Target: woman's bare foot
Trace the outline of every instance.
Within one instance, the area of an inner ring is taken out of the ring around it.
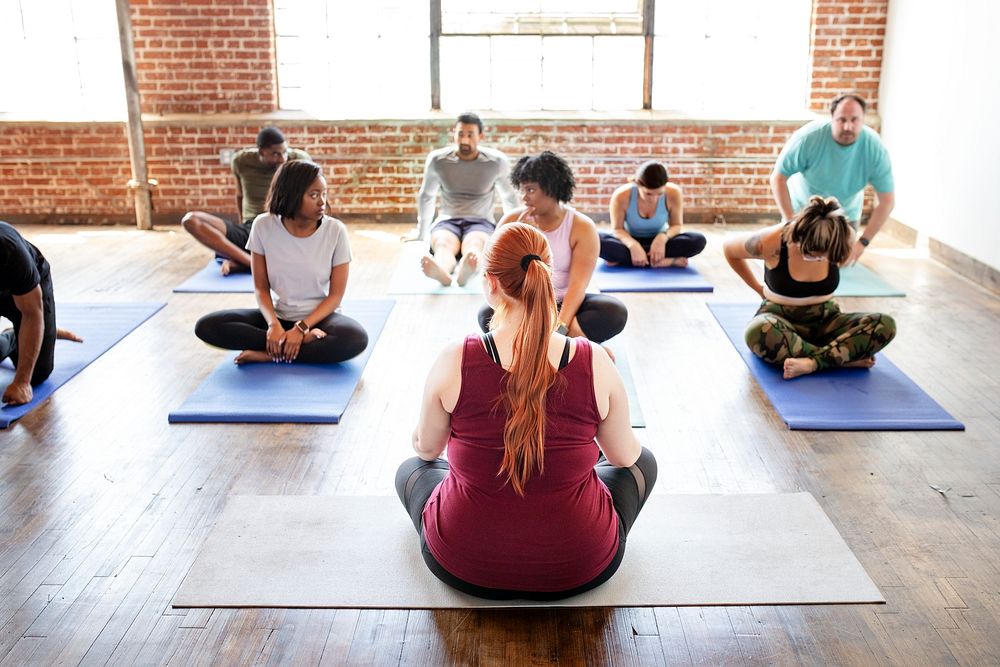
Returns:
[[[69,340],[75,342],[83,342],[82,338],[73,332],[65,329],[57,328],[56,333],[56,338],[62,340]]]
[[[688,266],[688,258],[684,257],[666,257],[652,266],[654,268],[678,267],[682,268]]]
[[[451,276],[446,273],[442,267],[436,263],[430,255],[425,255],[421,257],[421,267],[423,272],[426,276],[439,282],[443,286],[450,286],[452,281]]]
[[[314,328],[310,329],[303,339],[303,344],[311,343],[312,342],[326,337],[328,335],[323,329]]]
[[[872,368],[875,364],[875,357],[870,357],[856,360],[842,365],[842,367],[847,368]]]
[[[469,251],[463,255],[456,269],[456,281],[459,286],[464,286],[475,273],[478,266],[478,254],[474,251]]]
[[[783,368],[784,379],[790,379],[815,372],[819,366],[815,360],[808,358],[789,358],[784,361]]]
[[[244,350],[234,358],[234,364],[241,365],[252,363],[270,362],[272,359],[268,353],[263,351],[249,350]]]

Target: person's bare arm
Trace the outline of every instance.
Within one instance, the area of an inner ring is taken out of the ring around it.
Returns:
[[[308,329],[312,329],[315,324],[323,321],[335,311],[341,304],[348,280],[349,272],[349,261],[335,266],[331,268],[329,294],[317,305],[311,313],[302,319]],[[305,334],[296,327],[292,327],[285,332],[282,350],[284,360],[289,361],[296,359],[300,351]]]
[[[621,377],[610,358],[596,345],[592,345],[594,394],[602,420],[598,426],[596,439],[600,448],[609,462],[616,467],[628,467],[634,464],[641,453],[641,446],[635,435],[630,423],[628,399]]]
[[[628,184],[617,189],[612,196],[609,203],[609,216],[613,233],[630,252],[632,264],[636,266],[645,266],[649,264],[649,258],[639,242],[632,237],[625,227],[625,218],[632,186]]]
[[[236,182],[236,195],[237,219],[239,222],[243,222],[243,191],[242,182],[239,176],[235,176]]]
[[[773,195],[780,212],[783,221],[789,221],[793,219],[795,215],[787,185],[787,177],[776,169],[771,173],[770,182]]]
[[[880,193],[876,192],[876,204],[872,211],[867,225],[853,246],[851,255],[847,263],[852,264],[858,261],[866,247],[861,238],[869,242],[877,235],[887,220],[894,207],[894,194],[890,192]]]
[[[570,335],[577,336],[585,335],[576,320],[576,314],[584,298],[595,268],[600,248],[599,236],[594,223],[589,217],[577,212],[573,221],[573,227],[570,234],[571,260],[568,281],[568,287],[559,312],[559,321],[567,325]]]
[[[723,246],[725,256],[731,267],[751,289],[764,299],[763,286],[759,280],[753,267],[749,264],[748,259],[762,259],[766,260],[769,254],[773,254],[772,246],[774,240],[780,233],[781,224],[755,233],[732,235],[725,240]]]
[[[30,402],[34,394],[30,383],[41,348],[44,331],[44,318],[42,304],[42,291],[40,285],[23,295],[11,295],[15,306],[21,314],[21,320],[17,331],[18,361],[13,380],[4,391],[2,397],[3,402],[10,405],[20,405]]]
[[[412,445],[417,454],[422,460],[432,461],[443,453],[450,435],[451,411],[454,409],[461,386],[462,343],[457,342],[448,345],[441,353],[429,372],[425,385],[418,424],[413,433]]]

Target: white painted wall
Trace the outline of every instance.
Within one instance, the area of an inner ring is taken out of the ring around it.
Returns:
[[[883,139],[892,158],[897,202],[891,217],[1000,271],[1000,32],[1000,3],[995,0],[954,0],[949,3],[932,3],[925,0],[890,0],[879,100]]]

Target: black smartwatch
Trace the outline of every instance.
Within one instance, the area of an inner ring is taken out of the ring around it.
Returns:
[[[309,332],[309,328],[304,320],[300,320],[294,323],[294,327],[300,331],[304,335]]]
[[[859,236],[859,241],[864,247],[868,247],[871,241],[867,238],[866,238],[862,236],[860,238]]]

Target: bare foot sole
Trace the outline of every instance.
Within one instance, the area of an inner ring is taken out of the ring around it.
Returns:
[[[430,255],[424,255],[421,259],[421,267],[423,272],[426,276],[435,280],[445,287],[450,286],[452,281],[451,277],[441,266],[436,263]]]
[[[790,379],[815,372],[818,367],[815,360],[807,358],[789,358],[784,361],[783,368],[783,373],[784,379]]]
[[[83,342],[82,338],[73,332],[65,329],[57,328],[56,333],[56,338],[62,340],[68,340],[76,342]]]
[[[875,364],[875,358],[873,357],[856,360],[842,365],[842,367],[847,368],[872,368]]]
[[[456,269],[456,281],[459,286],[464,286],[468,281],[476,272],[478,265],[478,256],[476,252],[470,251],[463,255]]]
[[[682,268],[688,266],[688,258],[684,257],[677,257],[675,258],[664,258],[652,266],[655,268],[678,267]]]
[[[235,356],[234,363],[238,365],[242,365],[252,363],[268,362],[272,361],[271,357],[264,351],[246,350]]]
[[[245,273],[250,271],[250,267],[228,259],[222,262],[220,266],[221,275],[226,276],[235,273]]]

